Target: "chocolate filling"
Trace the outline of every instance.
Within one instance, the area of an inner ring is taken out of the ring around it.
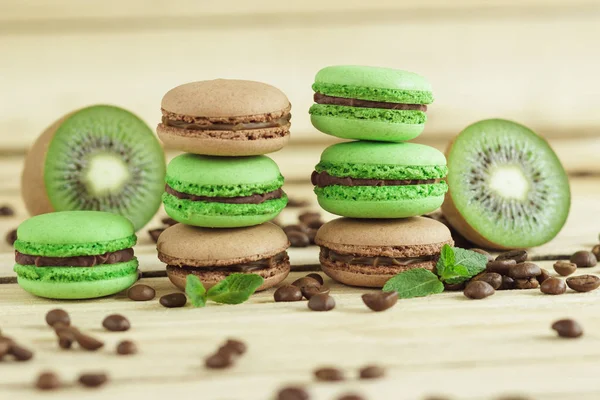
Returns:
[[[114,264],[123,262],[127,262],[134,258],[134,250],[129,248],[113,252],[108,252],[101,255],[97,255],[66,257],[49,257],[30,255],[25,254],[15,251],[15,262],[22,265],[34,265],[37,267],[55,267],[59,266],[72,267],[92,267],[98,265]]]
[[[349,254],[340,254],[325,247],[321,247],[321,256],[333,262],[337,261],[349,264],[367,265],[375,267],[380,266],[396,266],[401,267],[424,262],[432,261],[436,259],[436,255],[427,255],[416,257],[412,257],[402,258],[378,256],[374,257]]]
[[[254,122],[234,124],[217,123],[203,124],[191,123],[180,120],[171,120],[164,116],[163,115],[162,122],[164,125],[176,128],[189,130],[210,131],[234,131],[247,130],[262,129],[287,126],[291,118],[291,114],[288,114],[280,118],[264,122]]]
[[[287,252],[284,251],[275,255],[275,256],[255,261],[244,263],[222,266],[209,266],[205,267],[183,266],[178,266],[168,265],[166,269],[171,270],[181,269],[190,271],[213,272],[243,273],[249,273],[274,267],[278,263],[288,260]]]
[[[314,101],[319,104],[325,104],[345,106],[367,108],[377,108],[399,110],[427,111],[427,105],[415,104],[393,103],[364,100],[348,98],[335,97],[326,95],[319,93],[314,93]]]
[[[260,204],[268,200],[277,199],[282,197],[284,192],[281,188],[270,192],[259,194],[254,194],[249,196],[233,197],[220,197],[200,196],[179,192],[175,190],[168,185],[166,185],[164,190],[168,193],[180,199],[195,201],[216,202],[234,204]]]
[[[322,172],[313,171],[311,177],[311,181],[314,186],[323,187],[334,185],[349,186],[397,186],[406,185],[429,184],[439,183],[441,179],[415,180],[394,180],[372,179],[366,179],[346,177],[336,177],[331,175],[324,171]]]

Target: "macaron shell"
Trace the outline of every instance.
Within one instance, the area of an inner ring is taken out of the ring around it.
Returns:
[[[311,121],[314,127],[325,134],[345,139],[363,140],[367,140],[387,142],[400,142],[414,139],[420,135],[424,129],[424,124],[391,123],[375,120],[369,120],[347,119],[338,117],[311,115]]]
[[[183,131],[179,129],[160,124],[157,129],[157,133],[162,142],[169,148],[189,153],[205,155],[222,156],[248,156],[261,155],[275,152],[283,148],[289,141],[289,127],[285,128],[269,128],[256,131],[241,131],[241,133],[248,132],[249,135],[257,135],[266,137],[253,140],[233,140],[228,137],[228,131],[219,131],[220,137],[210,137],[196,134],[196,132],[187,130]],[[190,132],[194,132],[195,134],[191,136]]]
[[[345,217],[360,218],[404,218],[422,215],[435,211],[441,206],[444,200],[444,195],[424,198],[402,200],[386,201],[371,201],[339,200],[331,199],[320,196],[317,197],[319,205],[325,210],[331,213]]]
[[[223,266],[259,260],[273,256],[286,250],[290,244],[284,231],[278,226],[269,222],[247,228],[231,229],[214,229],[194,227],[183,224],[177,224],[166,229],[159,237],[157,244],[157,249],[159,253],[159,258],[171,265],[186,266]]]
[[[234,117],[258,115],[283,110],[291,106],[285,94],[278,89],[268,84],[252,81],[217,79],[213,80],[194,82],[181,85],[167,92],[162,100],[161,106],[164,110],[174,113],[188,116],[211,117]]]
[[[333,84],[372,87],[388,89],[419,90],[422,91],[431,91],[431,84],[422,76],[412,72],[389,68],[351,65],[340,65],[336,66],[329,66],[322,69],[316,74],[315,82]]]
[[[205,271],[200,268],[194,271],[186,270],[168,269],[167,275],[171,282],[177,287],[182,290],[185,290],[187,275],[192,273],[199,278],[207,290],[219,282],[227,277],[228,273],[209,271]],[[290,271],[290,265],[289,260],[280,262],[270,268],[257,271],[252,273],[263,277],[264,281],[262,285],[255,291],[262,291],[274,287],[284,280],[288,275]]]
[[[25,290],[30,293],[40,297],[55,299],[88,299],[102,297],[118,293],[128,288],[136,282],[138,278],[137,272],[122,277],[111,279],[94,281],[78,282],[44,282],[29,280],[24,278],[18,277],[18,284]]]

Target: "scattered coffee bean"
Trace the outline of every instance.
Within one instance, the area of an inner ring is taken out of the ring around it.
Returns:
[[[45,318],[46,322],[49,326],[53,326],[57,323],[61,323],[66,326],[70,326],[70,316],[65,310],[61,309],[53,309],[47,313]]]
[[[466,286],[465,282],[461,282],[459,283],[452,284],[448,283],[444,283],[444,287],[446,291],[460,291],[464,290],[465,286]]]
[[[59,347],[66,349],[71,349],[72,345],[76,340],[76,336],[74,330],[70,329],[70,327],[65,327],[63,324],[60,329],[56,329],[55,332],[57,335],[59,340],[58,341]]]
[[[565,319],[554,322],[552,325],[552,329],[556,331],[560,337],[569,338],[576,338],[582,336],[583,332],[582,327],[575,321],[571,319]]]
[[[553,266],[555,271],[560,275],[563,276],[568,276],[572,274],[576,271],[577,267],[578,266],[574,263],[569,262],[565,261],[557,261]]]
[[[521,263],[526,261],[528,256],[527,251],[523,250],[513,250],[506,252],[502,253],[496,257],[496,260],[505,260],[512,259],[516,261],[516,263]]]
[[[517,264],[516,260],[510,259],[507,260],[497,260],[488,262],[486,266],[486,272],[495,273],[502,275],[508,275],[509,269]]]
[[[553,277],[547,279],[541,283],[540,288],[541,292],[545,294],[555,295],[562,294],[566,292],[566,286],[565,282],[561,279]]]
[[[234,352],[229,351],[219,351],[205,359],[205,367],[212,369],[221,369],[229,367],[233,365]]]
[[[487,257],[488,261],[493,261],[494,259],[494,257],[488,252],[482,249],[476,248],[471,248],[470,251],[473,251],[483,255]]]
[[[131,300],[138,301],[148,301],[154,299],[155,295],[155,291],[152,287],[143,284],[139,284],[132,287],[127,291],[127,295]]]
[[[593,275],[582,275],[570,277],[566,279],[566,283],[568,287],[578,292],[587,292],[592,291],[596,289],[600,286],[600,277]]]
[[[42,372],[38,377],[36,381],[36,387],[41,390],[53,390],[58,388],[61,386],[61,382],[56,374],[52,372]]]
[[[343,396],[337,398],[337,400],[366,400],[364,397],[357,394],[351,393],[352,394],[348,394],[342,395]]]
[[[12,246],[13,246],[15,241],[17,240],[17,231],[15,228],[7,233],[5,239],[8,244]]]
[[[104,346],[103,342],[92,337],[88,335],[79,332],[75,334],[75,338],[80,347],[90,351],[95,351],[99,349]]]
[[[8,338],[0,337],[0,360],[1,362],[2,358],[8,354],[12,345],[12,341]]]
[[[546,280],[551,277],[550,272],[543,268],[541,268],[541,273],[536,278],[540,284],[541,284]]]
[[[494,290],[498,290],[502,284],[503,279],[501,275],[497,273],[484,272],[484,273],[479,274],[472,279],[471,281],[481,281],[486,282],[492,286]]]
[[[328,311],[332,310],[335,306],[335,301],[332,297],[327,294],[319,293],[320,294],[313,295],[308,302],[308,308],[314,311]]]
[[[512,290],[516,288],[516,284],[513,278],[511,278],[508,276],[502,276],[502,283],[499,289],[497,290]]]
[[[308,206],[310,203],[309,201],[304,199],[288,198],[288,200],[287,207],[294,208],[299,208]]]
[[[243,355],[247,350],[247,345],[243,342],[238,340],[232,339],[228,339],[227,342],[220,348],[227,348],[229,352],[230,351],[239,356]]]
[[[576,264],[578,268],[583,268],[592,267],[596,266],[597,262],[596,256],[592,252],[586,251],[578,251],[571,256],[570,261],[571,262]]]
[[[307,286],[301,290],[302,295],[308,300],[313,296],[317,294],[329,294],[331,289],[327,286],[322,286],[318,287],[312,286]]]
[[[316,273],[311,273],[307,275],[306,276],[306,277],[315,279],[320,285],[322,285],[324,284],[324,280],[323,278],[320,274]]]
[[[310,239],[307,233],[302,232],[298,231],[287,232],[286,234],[290,243],[291,247],[306,247],[310,245]]]
[[[158,242],[159,237],[165,229],[161,228],[157,228],[159,229],[154,229],[148,230],[148,233],[153,242],[156,243]]]
[[[305,225],[309,228],[314,230],[318,230],[323,224],[324,226],[324,221],[323,221],[319,219],[313,219],[306,222],[305,221]]]
[[[8,354],[12,355],[15,359],[17,361],[27,361],[33,358],[33,352],[23,347],[16,344],[13,341],[8,350]]]
[[[286,225],[286,226],[281,229],[283,229],[285,233],[289,235],[290,233],[295,232],[307,233],[308,231],[308,227],[302,224],[303,225],[297,224],[292,224],[290,225]]]
[[[305,389],[298,387],[287,387],[280,390],[277,395],[277,400],[309,400],[310,397],[308,393]]]
[[[0,207],[0,216],[13,216],[14,214],[14,210],[9,206],[5,205]]]
[[[127,318],[119,314],[113,314],[108,316],[103,320],[102,324],[104,328],[110,331],[125,331],[129,330],[131,325]]]
[[[369,365],[371,366],[367,366],[360,369],[359,374],[360,379],[375,379],[383,377],[385,375],[385,371],[382,367],[374,365]]]
[[[137,353],[137,347],[134,342],[133,342],[129,340],[125,340],[120,342],[119,342],[116,348],[116,352],[121,355],[129,355]]]
[[[98,387],[104,384],[108,381],[108,376],[104,373],[86,373],[79,376],[79,382],[83,385],[87,387]]]
[[[468,283],[464,291],[465,296],[471,299],[482,299],[490,296],[494,294],[495,292],[494,288],[488,283],[483,281],[475,281]]]
[[[321,220],[321,214],[317,212],[306,212],[299,215],[298,218],[301,223],[306,224],[310,221],[313,220]]]
[[[178,223],[177,221],[169,217],[164,217],[166,218],[162,218],[161,221],[164,225],[168,226],[172,226]]]
[[[538,265],[530,262],[524,262],[515,265],[509,269],[509,273],[508,275],[514,279],[527,279],[532,277],[536,277],[541,274],[541,270]]]
[[[166,295],[162,296],[159,301],[162,306],[169,308],[177,308],[185,306],[187,301],[187,297],[182,293],[173,293]]]
[[[317,229],[310,229],[308,233],[307,234],[309,238],[310,242],[311,245],[317,244],[315,242],[316,235],[318,231]]]
[[[314,371],[315,378],[319,381],[341,381],[345,379],[343,373],[340,369],[329,367],[321,368]]]
[[[274,293],[274,298],[275,302],[293,302],[302,300],[303,296],[301,289],[299,287],[291,285],[280,286]]]
[[[311,286],[320,287],[321,285],[317,279],[310,277],[306,276],[295,280],[292,284],[292,285],[297,287],[301,289],[301,290],[309,286]]]
[[[591,251],[594,256],[595,256],[597,260],[600,260],[600,244],[598,244],[593,247]]]
[[[534,289],[539,287],[539,283],[535,277],[531,277],[533,278],[519,279],[515,279],[515,289]]]
[[[362,295],[362,299],[365,305],[372,310],[378,312],[386,310],[392,307],[397,303],[398,299],[398,293],[395,291],[389,291],[385,292],[381,291],[374,293],[367,293]]]

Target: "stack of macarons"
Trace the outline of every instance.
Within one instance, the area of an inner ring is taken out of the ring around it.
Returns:
[[[256,273],[266,280],[261,289],[266,289],[279,283],[289,274],[290,266],[286,250],[290,246],[285,233],[276,225],[268,222],[276,217],[287,204],[287,197],[282,188],[284,180],[276,163],[264,154],[280,150],[289,140],[291,102],[280,90],[267,84],[253,81],[217,79],[184,84],[168,91],[161,101],[162,120],[157,129],[158,136],[169,148],[186,152],[172,159],[167,168],[165,192],[163,202],[166,213],[179,223],[165,230],[158,239],[157,247],[160,260],[166,263],[168,278],[179,288],[184,289],[187,275],[196,274],[207,289],[232,273]]]
[[[331,66],[318,71],[313,86],[315,103],[309,110],[314,127],[329,135],[357,141],[335,144],[325,150],[311,177],[319,203],[326,211],[345,217],[325,224],[316,235],[315,242],[321,247],[320,260],[324,272],[340,282],[356,286],[381,287],[395,274],[413,268],[433,269],[442,246],[453,242],[449,230],[441,223],[421,216],[440,208],[448,188],[444,179],[447,173],[446,158],[437,149],[423,145],[405,142],[417,137],[424,129],[427,107],[433,100],[431,86],[425,78],[417,74],[396,69],[360,66]]]

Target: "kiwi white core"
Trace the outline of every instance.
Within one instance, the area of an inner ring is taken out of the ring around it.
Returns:
[[[83,174],[84,178],[84,183],[89,194],[97,196],[101,196],[120,192],[124,186],[130,179],[131,175],[125,162],[115,154],[107,153],[99,153],[91,156],[86,169]]]
[[[490,172],[490,176],[489,181],[490,189],[506,199],[515,199],[524,201],[527,199],[530,188],[530,184],[529,180],[518,165],[503,165],[493,168]]]

